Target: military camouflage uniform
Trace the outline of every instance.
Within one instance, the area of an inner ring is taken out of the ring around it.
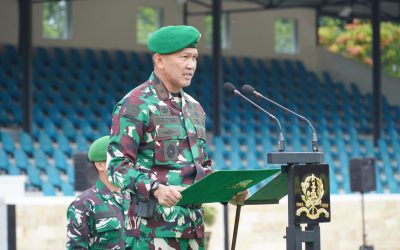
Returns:
[[[153,198],[152,195],[158,184],[184,186],[188,186],[211,172],[207,152],[205,128],[205,113],[200,104],[181,89],[180,94],[181,98],[173,97],[153,72],[147,82],[140,85],[125,96],[114,108],[109,148],[108,152],[111,157],[108,168],[113,184],[131,193],[132,199],[124,202],[125,222],[128,237],[135,237],[133,245],[144,244],[138,241],[150,242],[153,238],[169,238],[192,239],[196,242],[202,242],[204,231],[202,208],[191,206],[175,206],[168,208],[157,204],[154,214],[150,218],[138,217],[134,206]],[[167,242],[172,239],[165,239]]]
[[[124,244],[123,214],[122,209],[118,202],[116,202],[114,195],[99,179],[95,186],[82,193],[76,200],[72,202],[67,211],[67,220],[68,218],[67,232],[68,240],[67,245],[67,249],[125,249]]]

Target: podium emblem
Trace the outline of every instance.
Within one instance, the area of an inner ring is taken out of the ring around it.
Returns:
[[[322,199],[325,193],[324,188],[323,181],[319,178],[313,174],[305,178],[304,182],[301,182],[301,192],[302,190],[301,200],[304,202],[296,203],[296,207],[297,206],[301,207],[296,210],[296,216],[300,216],[303,212],[307,217],[312,220],[318,219],[322,214],[325,218],[329,218],[329,212],[323,207],[328,207],[328,205],[323,203]]]

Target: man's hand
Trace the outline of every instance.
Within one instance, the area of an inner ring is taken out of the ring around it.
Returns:
[[[179,186],[166,186],[161,184],[160,183],[158,188],[154,193],[154,197],[158,200],[159,204],[166,207],[170,207],[175,205],[179,202],[182,197],[183,196],[179,193],[185,189],[185,187]]]
[[[242,191],[233,196],[231,200],[229,200],[229,203],[233,205],[243,205],[245,200],[246,200],[249,192],[247,191],[249,190],[245,190],[243,191]]]

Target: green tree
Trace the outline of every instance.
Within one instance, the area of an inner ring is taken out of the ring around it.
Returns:
[[[206,16],[205,17],[205,32],[204,36],[206,43],[207,48],[211,48],[213,44],[213,19],[212,15],[208,15]],[[221,47],[223,48],[227,48],[228,46],[228,31],[227,22],[229,18],[229,16],[225,14],[222,14],[221,19],[220,26],[221,24]]]
[[[149,36],[152,32],[156,31],[160,26],[161,13],[160,9],[155,8],[151,7],[139,7],[137,21],[137,42],[141,44],[146,44]]]
[[[297,53],[297,22],[296,20],[282,19],[276,19],[275,22],[275,53],[293,54]]]
[[[43,17],[42,22],[43,32],[43,36],[47,38],[67,38],[68,34],[68,6],[66,1],[49,1],[43,3]]]
[[[371,23],[367,21],[363,21],[356,19],[351,23],[345,25],[336,19],[330,18],[325,18],[319,30],[319,40],[320,44],[326,46],[331,52],[343,54],[346,57],[358,60],[372,66],[372,30]],[[400,26],[389,22],[381,22],[381,59],[383,72],[395,77],[400,77]]]

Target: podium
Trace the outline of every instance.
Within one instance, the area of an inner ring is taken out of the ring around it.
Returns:
[[[276,152],[267,154],[269,164],[281,164],[281,168],[254,170],[225,170],[217,171],[205,177],[182,191],[182,200],[176,205],[195,205],[204,203],[221,202],[226,202],[230,200],[234,194],[247,189],[266,179],[267,183],[260,188],[245,201],[243,205],[259,205],[278,204],[280,199],[288,194],[288,225],[286,228],[286,240],[287,250],[302,250],[302,243],[305,243],[306,250],[320,250],[320,232],[319,223],[330,222],[330,217],[329,165],[323,163],[323,153],[319,152]],[[235,250],[241,207],[239,204],[236,209],[235,222],[231,248]],[[302,224],[306,224],[303,231]]]
[[[281,174],[287,174],[288,212],[288,225],[286,228],[286,240],[287,250],[298,250],[302,249],[302,243],[305,243],[305,250],[320,250],[320,230],[319,223],[330,222],[331,217],[330,208],[329,171],[329,166],[323,163],[323,153],[319,152],[278,152],[267,154],[269,164],[283,164],[281,167]],[[305,224],[304,231],[301,224]]]

